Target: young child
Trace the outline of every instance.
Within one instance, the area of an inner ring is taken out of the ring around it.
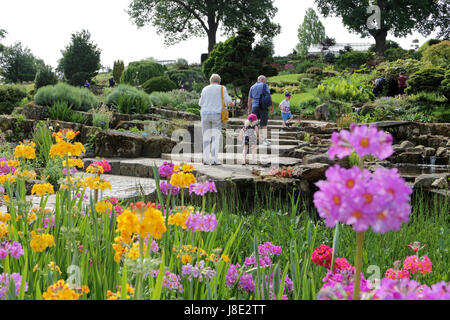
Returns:
[[[239,140],[243,142],[243,165],[247,165],[246,157],[250,146],[252,151],[252,159],[254,163],[256,160],[257,138],[259,135],[259,130],[257,116],[254,114],[250,114],[247,121],[245,121],[244,128],[242,128],[239,136]]]
[[[283,123],[282,127],[281,132],[284,132],[284,129],[290,127],[290,123],[293,119],[293,117],[290,111],[290,103],[291,95],[289,92],[285,94],[285,100],[282,101],[279,106],[280,106]]]

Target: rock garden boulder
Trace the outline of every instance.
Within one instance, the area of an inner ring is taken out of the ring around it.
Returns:
[[[329,164],[321,163],[312,163],[314,164],[301,165],[294,167],[292,175],[293,177],[298,179],[303,180],[310,182],[314,182],[325,179],[325,173],[328,169],[330,166]]]
[[[316,121],[328,121],[330,117],[330,112],[329,108],[327,104],[323,104],[316,107],[314,116]]]

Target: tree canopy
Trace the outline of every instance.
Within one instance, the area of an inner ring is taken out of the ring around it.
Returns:
[[[13,45],[4,47],[0,55],[0,68],[5,81],[8,83],[15,83],[25,81],[34,81],[36,73],[40,66],[44,66],[44,61],[35,57],[31,52],[29,48],[23,46],[21,42],[17,42]]]
[[[325,28],[319,19],[315,11],[310,7],[306,12],[303,23],[300,26],[298,30],[298,36],[299,42],[296,48],[297,51],[300,56],[307,56],[309,47],[314,44],[318,44],[326,38]]]
[[[70,84],[79,86],[83,85],[85,80],[90,80],[98,74],[98,71],[101,67],[100,60],[101,50],[97,48],[97,45],[92,42],[90,32],[85,29],[80,32],[73,33],[71,37],[71,42],[65,49],[61,51],[63,55],[59,62],[58,70],[63,72],[66,78]]]
[[[267,77],[277,75],[276,69],[269,65],[272,53],[272,48],[264,42],[253,46],[255,34],[248,28],[243,28],[239,30],[237,35],[231,37],[224,42],[218,43],[214,48],[209,57],[202,66],[204,74],[208,78],[214,73],[220,74],[223,84],[232,84],[235,89],[235,94],[240,89],[242,96],[241,102],[245,103],[251,85],[256,82],[259,75],[263,74]]]
[[[206,34],[208,38],[208,53],[211,52],[216,42],[216,36],[219,28],[228,36],[243,26],[248,26],[256,33],[264,37],[272,38],[280,32],[280,25],[270,22],[278,10],[274,5],[272,0],[133,0],[129,6],[128,13],[132,20],[139,28],[147,24],[151,24],[157,28],[158,32],[164,35],[166,45],[171,45],[188,39],[192,37],[202,37]]]
[[[373,3],[378,6],[380,10],[380,25],[375,28],[371,28],[371,23],[374,19],[373,15],[375,11],[370,9],[370,5],[366,1],[354,0],[315,0],[319,10],[324,17],[331,16],[341,16],[344,24],[350,31],[355,32],[364,37],[373,36],[376,41],[376,54],[382,56],[384,53],[386,39],[388,32],[397,37],[403,37],[415,30],[419,31],[423,34],[429,34],[436,25],[432,22],[431,18],[439,14],[439,4],[443,1],[439,0],[377,0]]]

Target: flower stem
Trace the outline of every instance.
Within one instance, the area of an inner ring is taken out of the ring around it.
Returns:
[[[364,232],[358,232],[357,234],[356,245],[357,243],[356,250],[356,255],[355,270],[354,283],[353,296],[353,300],[358,300],[359,298],[360,289],[360,285],[362,266],[363,242],[364,244]]]

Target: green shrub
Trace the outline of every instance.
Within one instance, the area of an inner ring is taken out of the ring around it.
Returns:
[[[50,158],[50,150],[53,144],[52,133],[49,128],[48,123],[42,121],[37,123],[36,128],[33,134],[32,140],[36,145],[36,159],[39,165],[45,168]]]
[[[444,79],[445,73],[445,69],[438,67],[427,67],[418,71],[412,75],[409,79],[407,84],[409,88],[405,89],[407,94],[412,94],[417,93],[423,91],[428,92],[439,91],[441,84]]]
[[[318,87],[319,94],[325,99],[332,100],[340,100],[348,102],[356,101],[363,102],[367,102],[372,100],[374,96],[373,97],[372,88],[368,76],[361,74],[355,73],[351,75],[344,77],[341,76],[329,78],[322,81],[322,82]]]
[[[107,98],[108,104],[116,106],[120,112],[129,114],[138,113],[142,114],[147,112],[148,108],[152,106],[151,98],[143,91],[131,86],[122,84],[115,88]]]
[[[55,188],[57,190],[58,190],[60,185],[59,181],[63,176],[62,170],[63,170],[62,162],[60,158],[56,157],[57,158],[50,158],[46,164],[45,168],[42,173],[43,176],[48,177],[48,182],[52,184]]]
[[[67,104],[69,103],[63,101],[57,101],[50,107],[49,108],[49,118],[52,120],[57,120],[66,122],[70,122],[72,119],[72,113],[73,115],[72,106]]]
[[[318,67],[323,68],[327,65],[326,64],[316,59],[306,59],[295,65],[295,73],[305,73],[309,68],[314,67]]]
[[[196,92],[192,92],[180,90],[172,90],[174,91],[163,93],[165,92],[153,92],[150,96],[151,102],[152,100],[153,105],[158,106],[170,106],[175,107],[183,104],[187,108],[191,107],[195,108],[198,107],[198,103],[200,98],[200,94]]]
[[[436,44],[432,45],[423,51],[422,56],[422,61],[427,61],[431,63],[436,66],[446,66],[450,65],[450,40],[446,40]]]
[[[444,79],[441,83],[441,90],[444,95],[449,101],[450,99],[450,70],[447,70],[445,74]]]
[[[36,104],[46,106],[52,106],[56,101],[66,102],[67,104],[72,106],[73,110],[82,111],[86,111],[97,106],[98,104],[98,100],[94,94],[88,90],[84,88],[80,88],[71,86],[63,83],[60,83],[54,86],[47,86],[40,88],[37,92],[34,97]]]
[[[358,69],[363,65],[365,65],[367,61],[371,56],[371,54],[367,52],[355,51],[349,51],[339,55],[336,60],[336,66],[340,69]]]
[[[194,83],[198,83],[202,85],[202,89],[206,84],[207,86],[207,81],[202,72],[200,68],[196,69],[180,69],[170,70],[165,73],[169,78],[171,80],[176,83],[179,88],[183,88],[187,90],[193,90]]]
[[[27,97],[27,94],[23,87],[15,85],[5,85],[0,87],[0,114],[11,114],[14,108],[18,106],[23,99]]]
[[[166,70],[166,67],[162,65],[152,61],[146,60],[141,60],[143,61],[131,62],[122,74],[120,79],[120,83],[124,84],[137,85],[142,85],[148,80],[154,77],[162,76]]]
[[[150,94],[153,92],[168,92],[176,89],[177,87],[176,83],[164,76],[159,76],[151,79],[147,81],[143,84],[143,88],[146,93]]]
[[[51,66],[43,66],[38,70],[36,74],[34,87],[36,91],[37,90],[42,87],[49,85],[53,85],[57,84],[57,77],[55,73],[53,71]]]
[[[86,123],[86,116],[82,114],[77,112],[73,112],[71,118],[70,122],[84,124]]]
[[[319,67],[313,67],[309,68],[306,72],[307,74],[311,74],[317,76],[322,76],[323,72],[323,69]]]

